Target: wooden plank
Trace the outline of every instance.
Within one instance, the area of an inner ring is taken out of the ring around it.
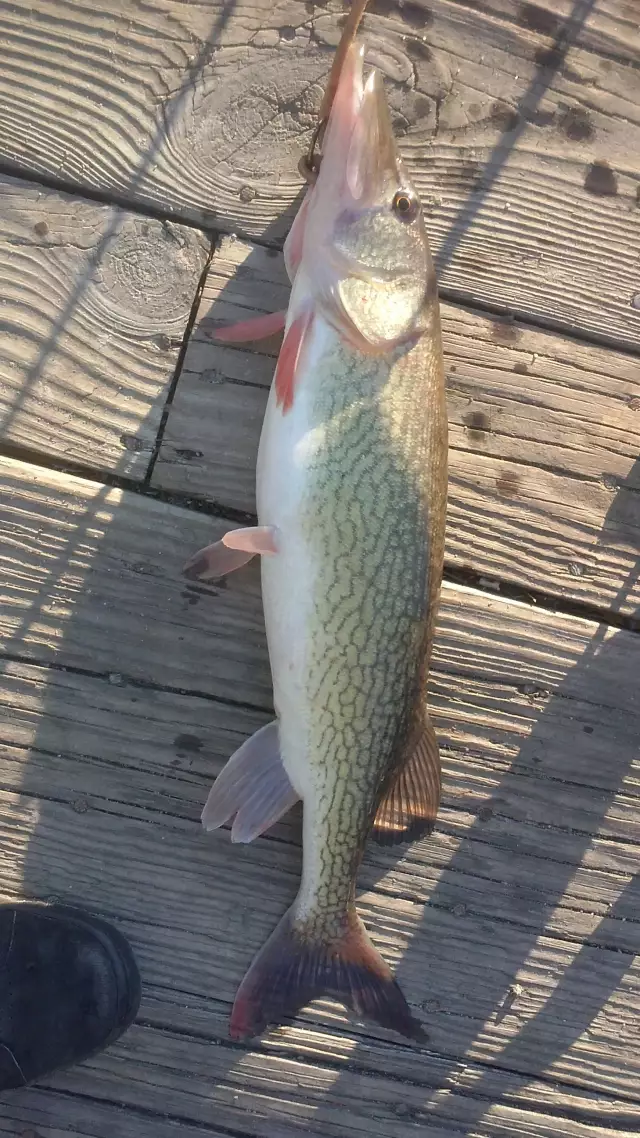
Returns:
[[[258,567],[253,565],[214,588],[185,584],[179,572],[187,554],[228,527],[228,523],[133,494],[6,459],[0,459],[0,536],[3,542],[0,631],[6,653],[17,649],[23,657],[104,672],[114,671],[113,654],[119,657],[118,671],[138,681],[238,699],[269,708],[270,692],[259,595]],[[450,587],[445,594],[440,623],[438,673],[456,676],[456,682],[491,679],[507,702],[515,698],[522,706],[540,706],[560,683],[566,683],[572,699],[590,701],[572,671],[583,655],[589,672],[593,658],[608,654],[609,641],[615,642],[614,664],[598,678],[598,692],[592,696],[594,708],[603,704],[627,712],[638,698],[626,671],[635,664],[638,641],[574,619],[552,616],[521,604],[504,604],[490,596]]]
[[[193,768],[188,762],[173,768],[171,802],[165,790],[173,732],[192,707],[196,725],[206,716],[216,733],[235,713],[213,702],[143,690],[135,696],[103,680],[10,663],[6,669],[4,723],[8,723],[6,692],[13,686],[13,703],[24,715],[30,694],[35,739],[33,749],[22,749],[20,779],[3,754],[0,812],[3,895],[56,895],[119,919],[134,944],[148,991],[141,1027],[105,1057],[53,1082],[80,1094],[207,1122],[213,1084],[217,1123],[230,1125],[245,1110],[266,1111],[272,1126],[290,1110],[303,1111],[337,1076],[336,1061],[349,1063],[343,1074],[353,1130],[371,1095],[369,1080],[375,1074],[378,1102],[384,1119],[412,1081],[411,1121],[419,1120],[427,1088],[466,1089],[465,1106],[454,1098],[445,1119],[469,1117],[492,1101],[509,1109],[575,1105],[584,1120],[590,1111],[619,1126],[638,1113],[631,1103],[599,1098],[593,1088],[637,1098],[635,1021],[624,1019],[637,997],[634,952],[596,951],[587,936],[580,945],[536,928],[525,935],[513,925],[446,905],[436,881],[422,929],[415,896],[404,900],[369,890],[360,903],[377,938],[400,964],[403,982],[419,999],[432,1037],[426,1052],[417,1053],[367,1028],[364,1034],[326,1004],[271,1035],[255,1049],[223,1051],[229,1004],[246,957],[295,889],[298,854],[288,843],[264,839],[245,850],[233,850],[224,834],[198,842],[191,810]],[[536,1082],[536,1019],[544,1022],[545,1064],[562,1048],[549,1078],[566,1082],[562,1089]],[[603,985],[594,998],[577,997],[583,969]],[[131,777],[133,790],[127,802],[113,788],[112,769]],[[104,755],[100,734],[109,702],[111,706],[111,745]],[[140,754],[146,754],[147,799],[139,806]],[[191,817],[181,824],[173,806],[183,793]],[[69,732],[64,754],[54,751],[62,723]],[[190,743],[196,764],[208,749],[206,733],[201,751]],[[98,713],[92,737],[87,728],[94,703]],[[585,1040],[572,1038],[586,1015]],[[602,1008],[594,1006],[605,991],[611,995]],[[518,997],[502,1010],[515,984]],[[533,1043],[526,1039],[529,1020],[535,1029]],[[586,1104],[578,1087],[589,1081]],[[467,902],[472,901],[475,882],[469,881]],[[456,877],[455,859],[444,873]],[[306,1070],[301,1094],[297,1073]],[[94,792],[83,798],[90,777]],[[259,883],[269,878],[268,896]],[[613,1046],[617,1065],[612,1077]]]
[[[0,1106],[0,1133],[25,1138],[97,1138],[202,1138],[203,1127],[180,1119],[163,1118],[159,1114],[134,1110],[130,1104],[123,1106],[118,1103],[89,1098],[85,1095],[75,1095],[68,1092],[58,1093],[40,1088],[31,1088],[5,1096]],[[204,1132],[214,1138],[228,1138],[229,1132],[219,1129],[211,1121]]]
[[[250,573],[216,591],[217,601],[212,605],[207,590],[186,583],[180,573],[187,556],[225,528],[219,521],[137,495],[1,458],[0,527],[3,555],[0,588],[0,633],[5,649],[32,659],[124,675],[134,680],[236,698],[241,687],[243,699],[264,707],[271,704],[271,689],[260,611],[258,577]]]
[[[153,998],[168,992],[187,1009],[151,1026],[163,1036],[137,1037],[136,1080],[129,1060],[100,1059],[97,1074],[71,1074],[64,1085],[83,1094],[74,1078],[92,1078],[84,1093],[146,1109],[179,1110],[204,1125],[214,1102],[236,1112],[244,1127],[297,1125],[313,1119],[338,1075],[321,1064],[326,1031],[357,1075],[345,1090],[351,1129],[363,1128],[371,1088],[361,1030],[331,1005],[316,1005],[297,1025],[291,1047],[274,1065],[233,1048],[238,1083],[212,1042],[192,1052],[203,1022],[188,1011],[225,1018],[240,975],[295,891],[300,870],[295,817],[249,848],[232,848],[225,833],[203,837],[197,815],[213,773],[241,736],[264,720],[269,697],[255,572],[241,572],[225,589],[186,591],[177,577],[187,534],[202,542],[212,519],[4,459],[1,626],[4,658],[0,811],[0,870],[5,895],[57,895],[117,918],[133,941]],[[433,702],[445,753],[447,790],[438,838],[400,853],[371,850],[362,877],[361,910],[430,1033],[429,1051],[420,1055],[387,1039],[405,1078],[442,1086],[442,1068],[430,1066],[437,1055],[448,1064],[477,1064],[483,1127],[556,1134],[561,1126],[627,1125],[623,1098],[636,1102],[640,1056],[636,1028],[640,945],[637,920],[638,840],[638,637],[460,589],[446,588],[435,659]],[[570,1089],[572,1121],[555,1117],[562,1107],[533,1109],[525,1087],[541,1073]],[[401,1094],[380,1056],[380,1117],[388,1129]],[[433,1125],[475,1130],[473,1094],[452,1098],[452,1113]],[[488,1062],[516,1081],[515,1115],[485,1071]],[[580,1088],[604,1096],[594,1123]],[[411,1110],[423,1110],[426,1092],[411,1092]],[[262,716],[245,707],[257,694],[265,701]],[[384,1035],[367,1026],[365,1038],[384,1041]],[[293,1028],[273,1034],[279,1048]],[[318,1058],[299,1064],[304,1047]],[[238,655],[249,640],[254,659]]]
[[[254,1054],[246,1064],[235,1055],[195,1039],[195,1072],[190,1074],[191,1043],[165,1032],[153,1034],[133,1027],[125,1041],[89,1067],[58,1078],[54,1085],[62,1091],[38,1089],[20,1092],[0,1107],[0,1133],[31,1135],[33,1125],[39,1138],[59,1138],[70,1132],[81,1138],[171,1138],[175,1136],[256,1134],[263,1138],[291,1138],[303,1131],[315,1138],[369,1133],[404,1136],[415,1134],[417,1127],[430,1138],[459,1134],[545,1137],[567,1134],[575,1138],[630,1138],[637,1116],[633,1106],[593,1095],[575,1100],[562,1089],[540,1087],[541,1106],[524,1108],[511,1101],[513,1090],[500,1082],[500,1075],[489,1080],[497,1086],[496,1103],[471,1099],[466,1086],[476,1072],[471,1064],[461,1071],[458,1088],[443,1063],[441,1070],[446,1086],[394,1087],[387,1078],[353,1075],[346,1066],[337,1072],[313,1066],[309,1059],[295,1061]],[[149,1045],[162,1061],[155,1067],[146,1062],[143,1052]],[[562,1110],[580,1110],[580,1121],[562,1118]],[[123,1107],[104,1100],[104,1095],[122,1095]],[[325,1032],[322,1041],[331,1047],[332,1037]],[[151,1109],[138,1106],[143,1101],[154,1102]],[[95,1096],[86,1095],[88,1082]],[[166,1112],[163,1116],[154,1112],[160,1107]]]
[[[268,1036],[265,1048],[224,1051],[228,1009],[241,953],[254,950],[249,925],[264,923],[254,904],[258,882],[268,876],[272,891],[265,926],[295,887],[297,851],[267,839],[248,851],[233,851],[225,834],[210,842],[197,841],[194,786],[203,797],[211,756],[238,735],[238,710],[195,697],[110,684],[107,677],[91,677],[8,662],[3,669],[3,732],[14,730],[22,742],[17,756],[3,747],[0,821],[4,894],[56,895],[118,918],[134,942],[148,989],[140,1027],[106,1056],[54,1081],[53,1085],[78,1094],[86,1101],[108,1100],[209,1125],[211,1121],[272,1134],[315,1104],[324,1124],[336,1126],[340,1110],[344,1132],[359,1131],[374,1098],[378,1125],[396,1118],[400,1127],[421,1121],[428,1127],[468,1125],[482,1117],[490,1130],[531,1125],[532,1133],[562,1133],[566,1120],[545,1116],[544,1107],[579,1110],[583,1123],[593,1113],[598,1125],[634,1123],[637,1106],[547,1083],[531,1083],[526,1047],[523,1077],[501,1069],[501,1054],[494,1055],[495,1068],[453,1056],[464,1043],[448,1023],[452,1008],[426,997],[429,1028],[437,1028],[427,1053],[416,1056],[407,1048],[349,1027],[335,1010],[326,1008]],[[429,938],[437,948],[428,958],[436,976],[453,955],[451,986],[463,985],[462,1000],[468,999],[452,942],[475,943],[461,897],[474,907],[479,944],[501,952],[491,963],[496,1022],[511,968],[523,990],[504,1018],[503,1046],[515,1048],[540,982],[546,1014],[559,975],[579,949],[566,942],[571,917],[565,913],[564,937],[539,936],[539,922],[529,933],[534,958],[527,958],[527,938],[493,926],[483,897],[478,914],[478,876],[445,898],[439,878],[430,882]],[[384,915],[389,906],[398,911],[398,898],[380,896],[380,882],[363,901],[374,931],[383,930],[387,951],[394,952],[393,929]],[[594,954],[585,965],[611,984],[609,963],[621,954]],[[419,953],[406,981],[424,986],[424,953],[413,941],[406,952]],[[601,1079],[611,1031],[591,1059],[589,1078]],[[547,1045],[567,1029],[562,999],[546,1036]],[[55,1100],[56,1121],[76,1117],[79,1103]],[[377,878],[376,849],[370,851],[365,878]],[[574,1031],[579,1003],[569,991],[570,1029]],[[435,1091],[449,1088],[442,1116]],[[443,877],[460,878],[455,859]],[[620,883],[610,874],[611,904]],[[396,925],[395,934],[406,939],[406,921]],[[257,723],[242,712],[243,731]],[[222,942],[220,928],[231,930],[231,943]],[[574,1078],[566,1056],[562,1078]],[[622,959],[627,967],[635,950],[630,946]],[[398,1113],[398,1102],[408,1103],[408,1114]],[[229,926],[230,907],[236,911],[236,924]],[[185,739],[184,725],[199,733]],[[406,1079],[415,1087],[407,1101]],[[180,980],[176,982],[176,957],[180,958]],[[328,1088],[339,1083],[324,1106]]]
[[[225,1017],[245,969],[295,894],[299,876],[299,851],[276,840],[262,839],[246,850],[233,850],[225,833],[205,842],[194,817],[187,826],[157,812],[115,811],[111,801],[94,794],[87,810],[55,779],[49,796],[38,798],[31,790],[31,768],[41,760],[25,759],[23,787],[17,792],[4,790],[0,804],[2,896],[52,896],[99,911],[120,922],[133,943],[143,972],[153,991],[170,990],[189,1007],[190,996],[221,1002]],[[635,952],[592,945],[588,935],[571,940],[545,929],[523,928],[507,919],[496,920],[473,908],[473,886],[470,882],[467,910],[462,902],[448,909],[437,885],[431,889],[427,909],[409,889],[404,897],[379,888],[359,890],[358,906],[377,944],[395,969],[411,1004],[429,1032],[429,1051],[535,1077],[543,1067],[549,1079],[637,1101],[640,1058],[636,1030],[639,978],[637,921]],[[316,1003],[298,1021],[314,1027],[331,1028],[357,1041],[362,1033],[401,1046],[374,1024],[357,1029],[335,1005]],[[444,874],[457,872],[454,859]]]
[[[452,911],[459,905],[478,914],[570,940],[587,939],[600,947],[634,951],[637,941],[634,912],[633,872],[637,863],[635,818],[631,829],[626,815],[636,808],[638,799],[617,788],[614,771],[608,771],[608,793],[592,785],[592,771],[581,766],[574,774],[584,782],[564,788],[552,770],[535,778],[504,770],[498,778],[485,749],[448,744],[444,755],[445,789],[438,830],[431,841],[407,848],[400,863],[395,854],[373,845],[368,851],[362,881],[366,888],[427,901],[437,885],[441,906]],[[108,676],[90,676],[4,660],[0,693],[3,726],[0,754],[3,790],[47,799],[53,792],[81,813],[97,808],[115,816],[147,817],[148,812],[159,814],[180,833],[197,819],[212,780],[240,741],[266,721],[267,715],[197,697],[109,682]],[[277,841],[299,847],[299,819],[295,814],[277,829]],[[569,829],[554,798],[568,788],[574,805]],[[443,693],[434,700],[439,730],[447,732]],[[540,848],[540,827],[544,834],[552,826],[554,853]],[[631,757],[626,781],[637,791],[636,765]],[[566,750],[567,722],[555,731]],[[502,728],[506,744],[514,741],[506,723]],[[443,870],[453,862],[456,872],[443,877]],[[531,837],[522,840],[523,822]],[[606,733],[606,746],[613,735],[610,727]],[[460,698],[456,711],[463,720]]]
[[[0,440],[37,451],[68,461],[141,479],[145,476],[198,284],[208,256],[209,242],[205,235],[181,225],[165,224],[40,188],[24,182],[0,178]]]
[[[631,302],[638,290],[635,269],[640,243],[634,212],[640,166],[638,24],[628,0],[604,0],[596,6],[580,0],[497,0],[489,7],[439,0],[397,6],[386,1],[374,4],[364,24],[372,57],[388,76],[393,113],[405,156],[430,211],[429,224],[444,286],[469,300],[489,302],[638,346],[640,314]],[[339,28],[342,4],[313,9],[299,0],[234,4],[153,0],[142,7],[120,0],[89,5],[80,0],[16,0],[0,9],[4,64],[0,78],[0,159],[36,175],[53,176],[129,202],[140,202],[203,223],[281,243],[300,189],[297,160],[309,139]]]
[[[635,358],[513,322],[506,324],[459,306],[442,304],[450,422],[450,495],[447,559],[451,566],[476,572],[630,614],[640,606],[640,580],[636,569],[640,544],[640,375]],[[152,482],[158,487],[184,492],[245,511],[255,511],[255,455],[274,364],[275,342],[250,350],[214,345],[210,336],[218,325],[286,305],[289,291],[280,255],[238,240],[224,239],[212,260],[177,391],[170,412]]]
[[[589,1094],[585,1100],[566,1091],[533,1085],[534,1106],[520,1104],[513,1078],[482,1073],[471,1063],[464,1069],[421,1055],[409,1064],[405,1053],[403,1081],[390,1077],[382,1062],[392,1049],[366,1048],[367,1058],[375,1059],[370,1069],[354,1072],[348,1048],[342,1053],[348,1064],[328,1065],[322,1046],[336,1042],[327,1032],[314,1041],[300,1033],[300,1053],[263,1050],[243,1053],[210,1044],[209,1039],[134,1028],[120,1047],[121,1056],[114,1053],[79,1074],[72,1074],[57,1081],[64,1089],[89,1086],[95,1095],[122,1094],[125,1102],[156,1107],[208,1125],[209,1121],[262,1138],[277,1138],[306,1132],[317,1138],[326,1135],[414,1135],[418,1130],[431,1138],[462,1133],[494,1135],[566,1135],[589,1138],[621,1132],[630,1136],[639,1117],[637,1106]],[[555,1116],[556,1111],[580,1110],[581,1120]],[[474,1076],[485,1099],[474,1098]],[[134,1083],[124,1075],[133,1069],[137,1077]],[[217,1087],[214,1102],[211,1095],[212,1082]]]

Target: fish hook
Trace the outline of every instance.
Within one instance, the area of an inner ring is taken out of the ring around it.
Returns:
[[[314,184],[318,175],[322,155],[316,152],[321,145],[328,119],[323,117],[318,122],[313,132],[308,150],[300,159],[298,167],[300,173],[309,184]]]

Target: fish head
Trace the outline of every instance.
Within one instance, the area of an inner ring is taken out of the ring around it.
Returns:
[[[427,303],[435,294],[435,279],[419,196],[411,182],[396,145],[381,75],[375,70],[363,81],[364,48],[354,43],[347,54],[324,136],[320,169],[306,207],[302,259],[308,284],[318,308],[344,339],[366,351],[379,353],[414,339],[424,331]]]

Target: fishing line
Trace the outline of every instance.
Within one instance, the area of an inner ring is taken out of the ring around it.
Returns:
[[[310,183],[314,182],[317,176],[321,159],[320,148],[337,88],[345,57],[356,36],[369,0],[354,0],[346,18],[342,35],[338,45],[319,112],[319,121],[313,133],[307,153],[302,156],[299,165],[300,174]]]

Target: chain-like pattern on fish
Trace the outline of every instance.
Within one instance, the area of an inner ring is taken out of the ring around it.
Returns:
[[[444,523],[441,468],[446,462],[446,423],[440,359],[432,353],[430,336],[424,335],[412,349],[399,349],[392,358],[364,357],[336,339],[333,350],[317,363],[311,426],[321,438],[310,461],[302,523],[316,568],[305,682],[310,710],[309,756],[317,795],[313,830],[319,862],[314,903],[298,914],[315,937],[317,922],[342,922],[366,836],[388,778],[404,757],[424,706],[426,670],[440,578]]]

